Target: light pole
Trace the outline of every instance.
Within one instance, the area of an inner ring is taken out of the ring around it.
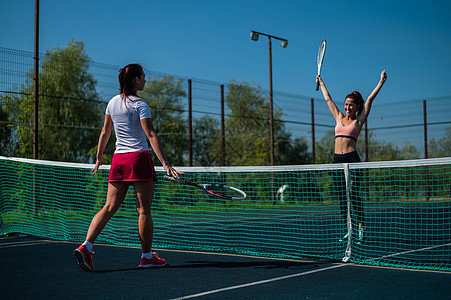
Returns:
[[[269,62],[269,85],[270,107],[270,162],[272,167],[274,164],[274,134],[273,113],[273,98],[272,75],[272,55],[271,38],[273,38],[281,41],[281,47],[286,48],[288,44],[288,40],[283,38],[278,37],[255,31],[251,31],[250,39],[254,41],[258,41],[259,35],[268,36]]]

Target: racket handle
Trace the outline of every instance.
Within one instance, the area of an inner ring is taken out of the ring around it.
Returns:
[[[317,83],[316,87],[316,91],[320,90],[319,89],[319,83]]]
[[[181,184],[189,184],[191,183],[181,178],[177,178],[166,175],[165,176],[164,174],[163,179],[166,180],[174,182]]]

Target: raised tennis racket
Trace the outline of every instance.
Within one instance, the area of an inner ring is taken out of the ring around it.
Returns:
[[[222,199],[231,200],[244,200],[246,197],[246,193],[241,190],[237,188],[225,185],[219,184],[200,184],[191,182],[185,179],[177,178],[165,175],[164,175],[163,179],[184,185],[186,185],[198,188],[202,190],[208,194]]]
[[[316,75],[320,76],[321,74],[321,70],[325,54],[326,46],[326,40],[323,40],[319,48],[317,60],[318,70],[318,74]],[[316,91],[320,90],[319,89],[319,82],[318,82],[316,87]]]

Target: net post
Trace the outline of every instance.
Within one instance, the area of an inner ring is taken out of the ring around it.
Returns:
[[[346,262],[350,259],[352,250],[351,241],[352,243],[352,222],[351,215],[350,188],[349,163],[344,163],[343,165],[344,169],[344,173],[346,185],[346,190],[347,212],[347,223],[348,237],[347,244],[344,257],[343,256],[342,262]]]
[[[188,143],[189,161],[189,166],[193,166],[193,155],[192,126],[192,80],[188,78],[188,128],[189,126],[188,131],[189,131],[188,135],[189,139]]]

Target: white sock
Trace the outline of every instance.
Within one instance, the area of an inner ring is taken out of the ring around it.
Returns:
[[[93,246],[93,244],[87,241],[86,241],[82,244],[86,246],[89,252],[92,252]]]
[[[152,256],[152,251],[151,251],[147,253],[142,253],[141,259],[142,258],[144,258],[151,259],[153,255]]]

